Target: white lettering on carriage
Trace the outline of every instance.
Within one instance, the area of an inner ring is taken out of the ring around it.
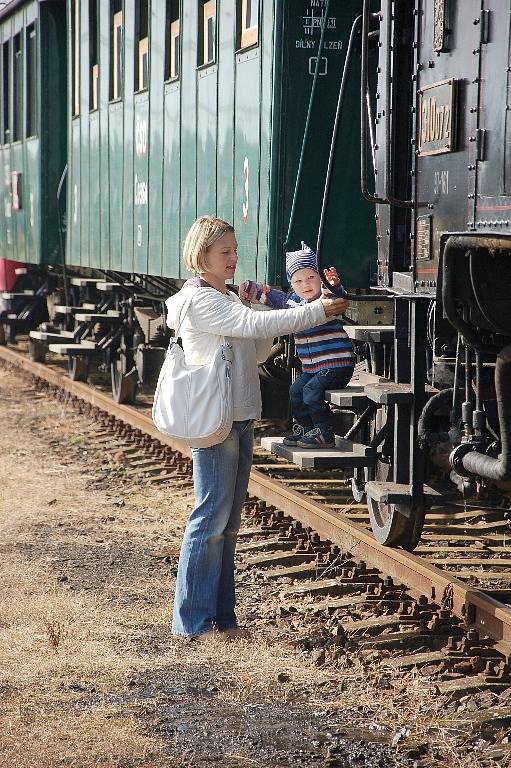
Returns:
[[[77,184],[75,184],[73,190],[73,224],[77,225],[78,219],[78,188]]]
[[[135,143],[137,156],[142,156],[147,154],[148,142],[148,127],[147,120],[137,118],[135,129]]]
[[[148,181],[140,181],[137,174],[135,174],[134,195],[134,202],[135,206],[140,206],[147,205],[148,201]]]
[[[248,157],[245,156],[244,160],[243,169],[243,203],[242,205],[243,221],[245,224],[248,220],[249,214],[249,162]]]

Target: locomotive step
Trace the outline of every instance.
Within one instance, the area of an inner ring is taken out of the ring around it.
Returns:
[[[355,385],[348,385],[345,389],[339,390],[327,390],[325,393],[325,400],[337,406],[345,408],[364,408],[369,404],[369,400],[364,391],[364,386],[355,384]]]
[[[411,490],[410,485],[390,482],[385,482],[371,481],[365,484],[365,490],[368,497],[379,503],[400,504],[407,505],[411,499]],[[423,490],[425,503],[428,505],[441,501],[442,496],[439,492],[424,484]]]
[[[368,326],[360,325],[345,325],[344,328],[348,336],[353,340],[359,342],[365,342],[390,343],[394,342],[394,335],[395,325],[366,325]]]
[[[366,385],[364,391],[368,399],[378,404],[387,405],[396,405],[411,403],[413,396],[412,388],[410,384],[385,381],[379,383]],[[430,396],[438,391],[429,385],[425,385],[426,396]]]
[[[115,310],[110,310],[106,313],[77,313],[75,316],[76,320],[82,322],[117,322],[120,318],[120,312]]]
[[[79,343],[49,343],[49,351],[63,355],[76,355],[78,356],[94,354],[97,346],[95,342],[85,341]]]
[[[377,384],[368,384],[364,389],[366,396],[372,401],[379,404],[388,405],[410,403],[413,395],[410,384],[399,384],[392,382],[386,382]]]
[[[348,468],[372,466],[375,462],[376,454],[374,450],[368,446],[336,437],[336,447],[324,449],[320,448],[307,449],[283,445],[283,437],[269,437],[261,439],[261,447],[293,463],[302,468]]]
[[[360,372],[356,371],[345,389],[339,390],[329,390],[325,392],[325,400],[332,403],[334,405],[346,408],[365,408],[370,401],[364,391],[365,386],[371,384],[377,384],[386,380],[376,375],[362,371]]]
[[[1,298],[6,299],[4,300],[9,300],[21,297],[29,297],[34,296],[34,290],[26,290],[21,292],[3,292],[0,294]]]

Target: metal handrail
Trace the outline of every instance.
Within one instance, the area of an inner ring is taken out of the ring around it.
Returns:
[[[299,186],[301,178],[306,145],[308,137],[311,114],[319,71],[323,49],[324,39],[329,17],[329,12],[330,0],[326,0],[326,4],[324,12],[323,21],[318,49],[315,70],[310,95],[299,160],[289,220],[287,233],[285,243],[285,247],[287,248],[293,225]]]
[[[318,233],[316,250],[318,266],[320,261],[320,255],[323,238],[324,227],[332,174],[335,156],[335,152],[347,81],[351,63],[354,45],[355,37],[358,31],[362,20],[362,16],[358,15],[353,22],[350,34],[341,80],[331,141],[327,171],[326,175]]]
[[[392,162],[391,139],[391,114],[393,114],[391,106],[392,91],[391,86],[391,49],[392,47],[390,43],[392,31],[392,21],[391,4],[392,0],[387,0],[387,30],[386,65],[387,69],[386,74],[386,109],[387,111],[385,123],[386,158],[385,177],[385,198],[388,203],[397,207],[409,208],[414,206],[414,200],[401,200],[395,197],[391,191],[392,183]]]
[[[361,191],[364,198],[374,204],[382,204],[408,208],[414,206],[414,200],[401,200],[395,197],[391,191],[392,181],[391,123],[391,47],[390,43],[392,28],[392,16],[390,8],[391,0],[387,0],[387,8],[386,91],[386,107],[387,113],[385,117],[385,194],[381,197],[368,191],[367,174],[367,99],[369,90],[368,77],[368,51],[369,29],[369,0],[363,1],[362,23],[361,85],[360,102],[361,136]],[[377,14],[372,14],[373,17],[381,17]]]
[[[366,94],[368,90],[368,45],[369,23],[369,0],[364,0],[362,14],[362,36],[361,59],[361,81],[360,94],[361,146],[361,192],[363,196],[367,201],[375,204],[380,204],[388,201],[376,195],[371,194],[368,190],[367,175],[367,127],[366,104]]]

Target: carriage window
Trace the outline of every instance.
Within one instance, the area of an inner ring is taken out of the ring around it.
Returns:
[[[2,110],[3,122],[3,143],[9,143],[11,139],[10,132],[10,67],[9,42],[5,42],[2,47],[2,88],[3,106]]]
[[[19,141],[22,137],[21,127],[22,123],[23,86],[23,67],[22,54],[21,33],[18,33],[13,39],[13,137],[13,141]]]
[[[241,0],[240,48],[243,48],[258,44],[259,10],[259,0]]]
[[[171,79],[179,77],[180,71],[180,35],[179,0],[167,0],[166,5],[166,65],[165,69],[166,75],[166,79]]]
[[[207,0],[207,2],[200,2],[199,11],[199,47],[198,45],[199,57],[198,64],[203,65],[215,62],[216,44],[216,0]]]
[[[147,89],[149,84],[149,42],[148,38],[149,14],[149,5],[148,0],[136,0],[135,13],[135,91],[139,91]]]
[[[79,103],[80,95],[79,89],[80,75],[80,57],[79,42],[80,38],[79,19],[79,13],[80,9],[79,0],[72,0],[71,5],[71,43],[72,49],[71,53],[72,61],[72,116],[78,116],[80,112],[80,107]]]
[[[116,100],[121,98],[123,90],[123,23],[122,0],[110,0],[110,100]]]
[[[99,65],[98,54],[98,13],[97,0],[89,0],[89,110],[98,110]]]
[[[27,107],[26,124],[26,137],[35,136],[37,132],[37,61],[36,32],[35,25],[31,24],[26,30],[27,86],[26,103]]]

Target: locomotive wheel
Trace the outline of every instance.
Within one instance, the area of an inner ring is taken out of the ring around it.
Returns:
[[[69,377],[74,381],[81,381],[85,382],[87,380],[89,369],[89,360],[87,357],[69,356],[68,361],[68,369]]]
[[[421,537],[425,516],[424,502],[413,503],[410,514],[408,505],[383,503],[367,498],[368,508],[371,526],[375,539],[381,544],[392,547],[400,546],[407,551],[412,551],[417,545]],[[379,460],[375,470],[375,479],[385,482],[392,478],[392,464]]]
[[[360,503],[364,501],[366,496],[365,489],[365,484],[373,479],[374,472],[373,468],[363,467],[365,468],[355,468],[354,473],[351,479],[351,488],[353,497],[356,503]]]
[[[3,323],[0,323],[0,346],[4,346],[7,344],[7,340],[6,336],[5,327]]]
[[[43,344],[37,340],[29,337],[28,348],[28,355],[30,360],[34,362],[44,363],[46,359],[47,348],[45,344]]]
[[[131,376],[127,376],[123,371],[122,360],[119,358],[111,362],[110,368],[111,372],[111,381],[112,395],[115,402],[121,404],[132,404],[135,402],[138,387],[136,379]]]
[[[416,547],[420,539],[424,522],[424,503],[413,505],[409,518],[404,514],[409,509],[404,505],[381,503],[368,498],[367,502],[372,530],[377,541],[384,545],[392,547],[400,546],[404,549],[411,551]]]

